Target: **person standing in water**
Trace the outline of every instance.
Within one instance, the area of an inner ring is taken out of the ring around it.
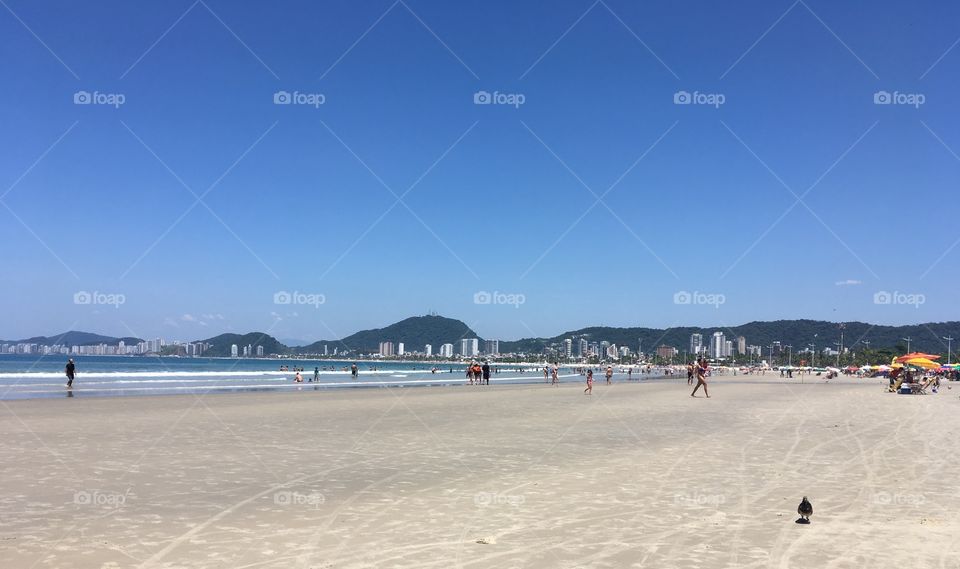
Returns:
[[[318,382],[319,380],[319,367],[315,367],[313,379],[313,382]]]
[[[351,367],[351,375],[353,380],[359,379],[358,378],[358,368],[356,364],[357,363],[353,363]]]
[[[610,385],[613,374],[613,370],[611,365],[608,365],[605,375],[607,384]]]
[[[72,384],[74,380],[75,376],[75,365],[73,359],[69,359],[65,367],[65,374],[68,380],[66,386],[68,388],[72,388]]]

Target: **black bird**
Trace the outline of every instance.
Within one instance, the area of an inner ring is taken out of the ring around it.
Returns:
[[[809,518],[813,513],[813,508],[811,503],[805,495],[802,500],[797,509],[798,514],[801,516],[797,521],[797,523],[804,523],[809,524],[810,522]]]

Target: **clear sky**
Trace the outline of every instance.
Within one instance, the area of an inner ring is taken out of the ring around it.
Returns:
[[[431,311],[463,320],[485,337],[546,336],[589,325],[734,325],[757,319],[802,318],[898,323],[960,319],[956,293],[960,262],[957,198],[960,179],[960,3],[943,2],[753,0],[745,2],[505,1],[145,2],[40,2],[1,0],[0,22],[0,242],[4,243],[0,288],[0,339],[73,330],[190,340],[226,331],[268,331],[277,338],[328,339]]]

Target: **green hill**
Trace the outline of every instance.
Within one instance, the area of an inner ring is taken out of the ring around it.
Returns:
[[[264,346],[264,355],[279,354],[288,354],[290,350],[271,336],[261,332],[254,332],[241,335],[229,333],[219,335],[202,341],[211,346],[203,355],[213,357],[229,357],[231,353],[231,346],[235,344],[238,346],[238,352],[242,355],[244,346],[251,345],[255,355],[257,346]]]
[[[306,346],[294,348],[296,353],[312,354],[323,353],[323,346],[327,345],[330,354],[336,346],[342,354],[344,350],[356,353],[378,352],[380,342],[390,341],[396,343],[403,342],[407,351],[422,351],[426,344],[431,344],[436,352],[443,343],[457,344],[461,338],[479,338],[482,346],[483,340],[462,321],[433,315],[408,318],[383,328],[359,331],[340,340],[322,340]]]

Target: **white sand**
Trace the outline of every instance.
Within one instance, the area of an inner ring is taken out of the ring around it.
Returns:
[[[530,567],[804,567],[817,568],[960,568],[960,456],[957,438],[960,385],[926,397],[883,394],[879,380],[801,384],[768,375],[719,379],[711,383],[713,399],[690,399],[685,380],[595,386],[593,398],[582,395],[580,386],[516,386],[386,389],[194,396],[19,401],[0,404],[0,482],[0,568],[187,567],[191,568]],[[807,494],[816,509],[811,526],[795,525],[797,503]]]

